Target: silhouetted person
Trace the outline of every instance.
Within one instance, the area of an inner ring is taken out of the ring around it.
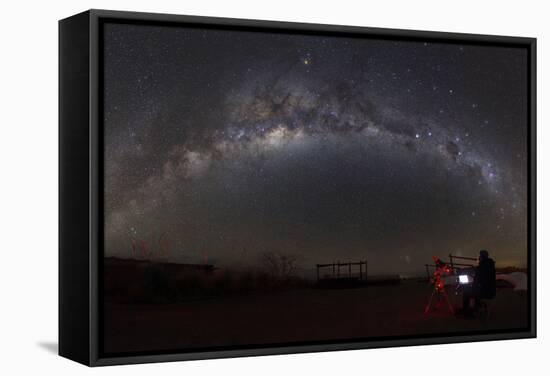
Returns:
[[[496,293],[496,278],[495,263],[493,259],[489,258],[489,253],[485,250],[481,250],[479,254],[479,261],[478,265],[475,269],[474,279],[472,285],[464,287],[463,294],[463,307],[462,311],[466,316],[473,316],[473,311],[471,305],[471,300],[474,299],[474,309],[479,309],[480,299],[491,299],[495,297]]]

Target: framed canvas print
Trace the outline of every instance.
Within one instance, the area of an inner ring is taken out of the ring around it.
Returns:
[[[535,337],[535,39],[527,38],[443,33],[91,10],[59,22],[60,153],[59,354],[87,365],[101,365]]]

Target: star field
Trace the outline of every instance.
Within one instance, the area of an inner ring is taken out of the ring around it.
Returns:
[[[171,241],[169,261],[198,262],[205,251],[216,265],[255,266],[262,252],[277,251],[299,255],[305,267],[320,262],[368,258],[375,273],[416,273],[433,254],[445,257],[448,253],[474,255],[484,247],[503,265],[525,265],[527,254],[527,52],[519,48],[349,38],[151,26],[106,24],[104,33],[105,223],[105,255],[130,258],[132,238],[152,242],[165,232]]]

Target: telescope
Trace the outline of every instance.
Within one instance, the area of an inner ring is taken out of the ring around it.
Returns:
[[[434,288],[431,295],[427,305],[426,306],[424,312],[426,314],[431,310],[435,310],[440,306],[443,299],[446,301],[449,311],[454,315],[454,309],[451,304],[448,296],[445,290],[445,285],[442,277],[453,274],[454,271],[451,266],[447,264],[435,256],[432,256],[435,266],[436,267],[432,278],[430,278],[430,282],[432,283]],[[432,303],[435,296],[436,300],[436,305],[432,307]]]

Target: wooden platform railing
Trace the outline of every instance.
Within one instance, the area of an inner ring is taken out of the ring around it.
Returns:
[[[367,279],[368,265],[366,259],[365,261],[347,262],[341,262],[339,261],[331,263],[323,264],[316,264],[317,272],[317,281],[323,278],[329,278],[333,279],[344,278],[351,278],[356,275],[358,279],[362,281]],[[324,276],[321,276],[321,270],[328,269],[332,272],[328,277]]]
[[[450,265],[453,272],[457,269],[469,267],[474,267],[479,259],[472,257],[457,256],[449,253],[449,261],[441,260],[443,263]],[[436,267],[434,264],[425,264],[426,271],[428,280],[433,276],[432,267],[434,272]],[[469,263],[465,262],[457,262],[454,260],[461,260],[470,261]]]

